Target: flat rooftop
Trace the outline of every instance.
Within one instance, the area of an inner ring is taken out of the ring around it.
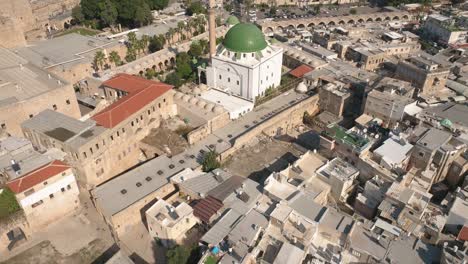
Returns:
[[[416,144],[420,146],[424,146],[426,148],[431,150],[435,150],[439,148],[449,141],[451,137],[452,137],[450,133],[445,131],[434,128],[431,128],[418,140]]]
[[[360,136],[353,132],[350,132],[346,131],[343,127],[336,125],[334,125],[328,129],[324,131],[325,135],[326,135],[342,142],[346,144],[350,145],[359,149],[361,149],[365,147],[369,144],[369,140],[361,136]]]
[[[335,158],[326,164],[321,168],[317,171],[317,174],[321,175],[328,179],[333,176],[335,178],[345,181],[350,179],[358,173],[359,173],[358,169],[340,158]]]
[[[116,39],[111,41],[104,38],[100,38],[88,36],[84,36],[76,33],[72,33],[51,39],[37,42],[32,45],[15,49],[17,53],[39,67],[46,68],[58,65],[74,65],[82,63],[90,63],[94,59],[94,55],[97,49],[108,47],[115,45],[120,45]]]
[[[30,119],[22,123],[22,127],[39,132],[57,140],[65,143],[75,149],[88,142],[106,130],[106,128],[97,126],[95,122],[92,120],[81,121],[58,112],[48,109],[47,109]]]
[[[1,91],[0,96],[0,107],[29,99],[48,92],[52,90],[64,87],[68,85],[65,81],[55,76],[48,74],[47,72],[32,64],[27,60],[4,48],[0,47],[0,87]]]
[[[224,92],[215,89],[211,89],[202,93],[201,98],[202,98],[215,104],[220,105],[230,113],[241,113],[244,111],[248,111],[248,109],[253,109],[254,104],[249,101],[233,95],[230,95]]]

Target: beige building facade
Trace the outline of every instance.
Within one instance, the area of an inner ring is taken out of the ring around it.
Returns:
[[[35,228],[44,227],[56,221],[77,209],[80,205],[79,198],[79,189],[72,168],[61,161],[56,160],[27,174],[8,182],[7,185],[15,194],[18,202],[23,210],[27,220],[31,228]]]
[[[173,94],[171,90],[172,86],[146,80],[142,78],[126,75],[120,75],[103,84],[108,90],[112,86],[115,91],[119,91],[118,100],[86,121],[81,121],[50,111],[43,112],[35,118],[23,123],[23,130],[27,138],[40,149],[47,149],[51,147],[56,147],[67,153],[67,160],[76,170],[79,181],[90,188],[111,178],[140,162],[140,152],[138,146],[138,141],[145,137],[151,129],[159,126],[161,120],[174,115]]]

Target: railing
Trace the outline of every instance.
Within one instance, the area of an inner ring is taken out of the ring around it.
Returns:
[[[273,89],[271,93],[263,97],[258,98],[255,102],[255,107],[256,107],[266,102],[283,93],[289,90],[296,88],[298,84],[302,81],[302,78],[298,78],[290,81],[277,87],[278,88]]]

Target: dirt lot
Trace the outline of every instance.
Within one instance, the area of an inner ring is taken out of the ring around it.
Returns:
[[[26,263],[45,264],[59,264],[63,263],[70,264],[92,263],[107,247],[106,243],[99,239],[96,239],[88,244],[88,246],[73,254],[68,256],[65,256],[57,251],[51,243],[50,241],[44,241],[16,256],[2,263],[7,264],[22,264]]]
[[[294,146],[291,142],[268,138],[264,136],[260,136],[253,145],[239,150],[228,160],[223,165],[223,167],[232,173],[241,176],[248,177],[261,183],[273,171],[277,171],[283,169],[290,163],[294,162],[303,152]]]

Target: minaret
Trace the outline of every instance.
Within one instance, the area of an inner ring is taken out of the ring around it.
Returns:
[[[216,51],[216,33],[215,14],[215,0],[209,0],[209,9],[208,13],[209,25],[209,44],[210,60],[215,55]]]

